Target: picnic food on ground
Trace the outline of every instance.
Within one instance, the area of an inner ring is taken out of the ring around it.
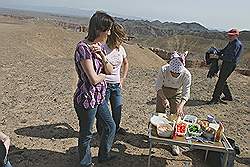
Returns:
[[[172,134],[174,129],[172,125],[170,124],[161,124],[157,126],[157,134],[162,137],[170,137]]]

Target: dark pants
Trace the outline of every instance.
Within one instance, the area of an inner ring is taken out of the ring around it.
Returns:
[[[118,132],[120,128],[121,117],[122,103],[122,99],[120,83],[111,84],[109,83],[108,82],[107,87],[105,99],[108,104],[110,102],[112,114],[112,117],[116,125],[116,132]],[[97,121],[96,126],[97,124],[97,130],[98,134],[100,134],[102,130],[102,126],[103,126],[100,120],[98,114],[97,116]]]
[[[96,115],[101,119],[103,126],[103,130],[101,136],[100,144],[99,148],[98,157],[99,160],[104,160],[108,158],[113,142],[115,134],[115,131],[116,127],[108,107],[107,103],[105,102],[102,104],[98,105],[98,107],[89,109],[85,109],[74,100],[74,107],[78,117],[80,129],[78,142],[78,146],[80,159],[80,164],[83,166],[87,166],[91,164],[92,162],[91,152],[90,148],[90,144],[92,137],[92,130],[94,122]]]
[[[223,61],[220,71],[219,76],[219,78],[216,84],[213,94],[213,99],[215,100],[219,100],[222,93],[227,97],[232,97],[232,95],[227,84],[227,80],[228,78],[234,70],[236,68],[236,64],[231,62],[227,62]]]

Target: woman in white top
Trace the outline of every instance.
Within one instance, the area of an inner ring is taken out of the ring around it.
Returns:
[[[176,51],[172,56],[172,58],[169,63],[161,67],[159,71],[156,83],[157,99],[156,108],[156,112],[166,113],[165,109],[170,107],[170,113],[172,114],[183,115],[183,108],[185,104],[188,100],[190,96],[191,76],[190,72],[184,67],[185,65],[185,56],[187,55],[187,51],[186,53],[182,55],[178,55]],[[173,155],[177,155],[181,152],[180,151],[178,146],[173,145],[172,148],[172,153]]]
[[[123,46],[121,45],[125,38],[126,38],[126,34],[124,29],[120,24],[116,23],[114,23],[114,25],[110,35],[107,40],[107,43],[102,46],[103,50],[106,51],[107,57],[108,62],[112,64],[113,66],[113,71],[111,75],[106,75],[105,82],[106,80],[107,84],[106,96],[105,98],[107,102],[110,102],[112,114],[112,116],[116,125],[116,133],[122,134],[126,134],[126,130],[120,127],[121,118],[122,102],[121,88],[124,86],[124,82],[127,76],[128,70],[128,61],[126,52]],[[97,116],[97,130],[100,135],[101,127],[102,127],[100,121]],[[123,65],[123,69],[122,78],[121,75],[121,68]]]

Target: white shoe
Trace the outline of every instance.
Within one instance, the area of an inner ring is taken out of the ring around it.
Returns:
[[[172,155],[176,156],[180,154],[180,151],[179,146],[173,145],[172,146]]]

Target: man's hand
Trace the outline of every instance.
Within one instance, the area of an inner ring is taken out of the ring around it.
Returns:
[[[168,100],[169,99],[162,99],[162,103],[165,108],[170,108],[170,104]]]

